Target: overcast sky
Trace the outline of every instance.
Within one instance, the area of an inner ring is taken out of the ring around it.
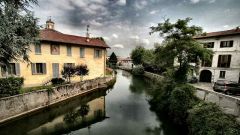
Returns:
[[[170,18],[170,21],[174,22],[178,19],[182,19],[190,16],[193,19],[191,23],[202,27],[205,32],[217,31],[235,28],[235,27],[240,26],[240,0],[39,0],[39,6],[33,6],[32,9],[35,13],[35,16],[39,18],[39,25],[44,25],[49,15],[55,23],[55,29],[63,33],[85,36],[86,32],[86,27],[89,23],[91,37],[103,37],[111,48],[108,50],[109,54],[113,51],[119,56],[126,57],[136,45],[142,45],[147,48],[153,48],[153,44],[156,42],[160,42],[163,40],[156,34],[149,36],[150,29],[148,27],[153,26],[167,18]]]

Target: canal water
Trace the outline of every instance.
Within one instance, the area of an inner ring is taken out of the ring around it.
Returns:
[[[80,96],[52,107],[26,117],[1,126],[0,129],[0,135],[46,135],[44,134],[52,135],[56,134],[77,135],[177,135],[176,129],[166,120],[159,120],[155,113],[149,110],[150,107],[147,101],[149,97],[147,92],[151,87],[147,80],[131,76],[128,72],[118,70],[117,80],[114,86],[107,90],[102,90],[82,96]]]

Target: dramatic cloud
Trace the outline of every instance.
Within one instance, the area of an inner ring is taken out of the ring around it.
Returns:
[[[107,44],[112,48],[108,50],[109,55],[113,51],[119,56],[128,56],[133,48],[139,45],[149,48],[153,48],[155,42],[161,42],[162,40],[157,33],[150,36],[149,34],[150,30],[148,27],[155,26],[160,22],[169,17],[171,22],[188,17],[194,18],[191,24],[201,26],[206,32],[230,29],[239,26],[240,18],[239,16],[240,12],[240,0],[39,0],[39,6],[34,6],[33,10],[36,16],[40,18],[39,25],[44,26],[47,19],[50,15],[55,24],[56,31],[57,30],[64,33],[85,36],[86,34],[86,26],[90,24],[90,33],[92,37],[104,37]]]

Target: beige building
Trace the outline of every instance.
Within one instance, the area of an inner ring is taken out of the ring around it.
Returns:
[[[61,71],[64,66],[69,66],[83,64],[87,64],[89,71],[89,75],[84,78],[86,79],[90,79],[98,77],[102,77],[105,76],[106,60],[107,48],[109,48],[104,41],[98,38],[90,38],[87,33],[87,37],[83,37],[72,35],[64,34],[54,29],[54,23],[49,19],[46,23],[46,28],[40,31],[40,44],[34,45],[30,45],[29,58],[32,64],[22,63],[24,62],[11,63],[9,67],[1,67],[1,77],[14,76],[24,77],[24,85],[27,86],[42,85],[44,84],[53,78],[57,78],[61,77]],[[71,80],[75,81],[79,81],[80,77],[75,77]]]

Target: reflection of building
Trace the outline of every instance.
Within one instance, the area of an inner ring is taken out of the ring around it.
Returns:
[[[82,112],[80,111],[81,107],[81,105],[73,110],[70,111],[64,115],[59,116],[54,118],[53,120],[42,125],[35,129],[34,129],[27,133],[30,134],[49,134],[63,133],[67,133],[68,130],[73,130],[73,129],[77,130],[83,128],[90,127],[92,123],[93,124],[97,122],[99,122],[105,119],[105,97],[103,96],[100,97],[91,101],[84,105],[90,107],[87,109],[89,110],[84,113],[84,108]],[[81,115],[84,114],[86,115]]]
[[[128,67],[132,67],[132,63],[133,65],[132,60],[130,57],[124,58],[122,58],[118,57],[118,62],[116,63],[120,66]]]
[[[205,82],[214,82],[220,79],[238,82],[240,82],[240,28],[230,30],[208,33],[206,35],[202,35],[194,38],[196,39],[204,44],[204,47],[213,50],[214,54],[212,60],[213,61],[203,61],[200,70],[200,75],[199,77],[200,81]]]
[[[41,43],[34,45],[30,45],[29,60],[32,62],[30,66],[29,64],[20,62],[12,63],[8,66],[2,66],[0,73],[0,77],[13,76],[19,76],[24,77],[25,81],[24,82],[25,86],[34,85],[39,85],[43,84],[47,82],[52,78],[61,77],[61,71],[63,68],[63,66],[69,65],[86,64],[89,69],[89,74],[85,79],[91,79],[96,77],[105,76],[106,50],[108,47],[103,40],[95,38],[90,38],[87,33],[87,37],[82,37],[73,35],[69,35],[59,32],[54,29],[54,23],[51,19],[46,22],[46,28],[40,31],[40,39]],[[72,79],[75,81],[79,81],[79,76]]]

